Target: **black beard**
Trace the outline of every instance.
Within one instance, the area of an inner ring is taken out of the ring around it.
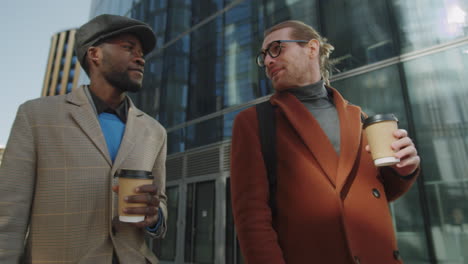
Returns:
[[[128,73],[124,72],[114,72],[107,74],[105,77],[108,82],[119,90],[123,92],[130,92],[135,93],[140,91],[142,86],[141,83],[136,82],[130,79]]]

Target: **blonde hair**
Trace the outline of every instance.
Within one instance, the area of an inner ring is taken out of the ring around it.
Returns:
[[[285,28],[292,28],[291,35],[292,39],[303,40],[309,40],[314,39],[318,40],[320,44],[319,53],[319,61],[321,77],[328,86],[330,84],[329,79],[331,70],[331,65],[329,61],[329,57],[334,48],[332,45],[327,42],[327,39],[322,37],[315,29],[308,25],[300,21],[294,20],[287,20],[271,27],[264,32],[264,37],[265,37],[273,32]]]

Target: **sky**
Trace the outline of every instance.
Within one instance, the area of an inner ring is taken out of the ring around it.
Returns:
[[[0,43],[0,79],[2,83],[0,98],[0,147],[5,147],[19,105],[28,100],[40,97],[52,36],[58,32],[81,26],[89,19],[90,14],[91,0],[6,0],[0,2],[0,32],[2,36]]]

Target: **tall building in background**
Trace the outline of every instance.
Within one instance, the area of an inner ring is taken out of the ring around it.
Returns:
[[[48,96],[59,95],[68,93],[77,87],[81,68],[73,49],[75,41],[75,37],[76,29],[71,29],[56,34],[52,37],[47,66],[41,96]]]
[[[283,20],[297,19],[313,26],[336,47],[331,57],[335,67],[331,84],[353,103],[360,105],[367,114],[394,112],[400,120],[400,127],[405,128],[416,142],[422,161],[422,175],[407,195],[390,205],[393,216],[401,254],[406,264],[441,263],[468,264],[468,73],[468,0],[420,0],[412,1],[390,0],[223,0],[198,1],[185,0],[93,0],[91,12],[93,17],[103,13],[125,15],[147,22],[157,34],[157,49],[147,56],[143,91],[132,97],[138,107],[159,120],[168,130],[167,188],[169,215],[169,230],[164,240],[149,241],[163,263],[242,263],[233,225],[229,189],[230,140],[233,119],[239,111],[267,99],[273,90],[263,71],[256,66],[254,59],[261,46],[263,30]],[[374,237],[379,244],[378,234],[368,234]]]
[[[3,154],[5,149],[5,146],[1,145],[0,146],[0,164],[1,166]]]

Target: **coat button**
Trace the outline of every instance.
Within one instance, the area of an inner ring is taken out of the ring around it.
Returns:
[[[372,191],[373,195],[377,198],[381,198],[379,197],[381,196],[379,190],[374,188]]]
[[[401,258],[399,250],[395,250],[394,252],[393,250],[393,255],[396,260],[401,260]]]
[[[360,264],[361,263],[359,257],[358,256],[354,256],[354,260],[356,264]]]

